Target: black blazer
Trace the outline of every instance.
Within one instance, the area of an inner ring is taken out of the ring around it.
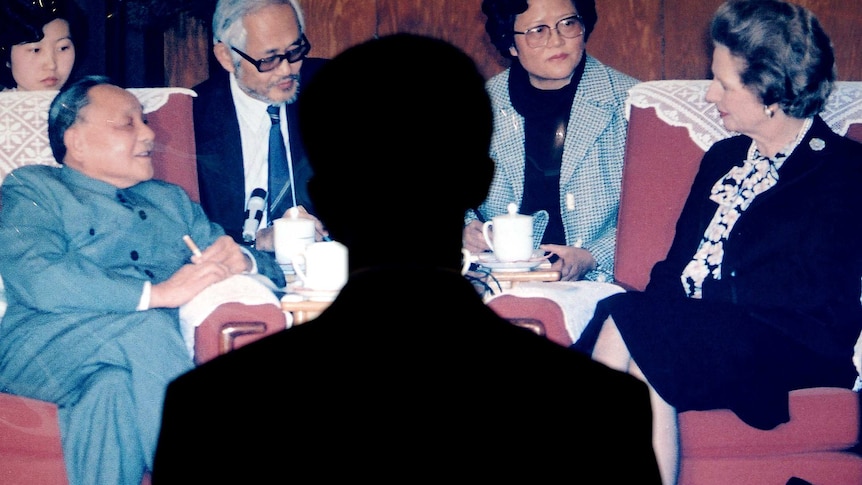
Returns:
[[[779,171],[779,183],[756,198],[734,226],[732,234],[725,244],[721,280],[707,279],[703,287],[704,300],[735,305],[750,318],[782,328],[799,343],[825,355],[838,355],[852,347],[862,330],[862,308],[860,304],[860,276],[862,272],[862,225],[858,222],[862,209],[862,145],[848,138],[836,135],[818,115],[809,131]],[[705,155],[676,227],[676,235],[666,259],[654,266],[646,292],[685,298],[679,276],[694,254],[717,205],[709,199],[711,188],[730,168],[744,160],[751,141],[748,136],[736,136],[716,143]]]
[[[226,233],[242,244],[242,230],[245,208],[245,185],[240,131],[235,107],[232,100],[228,73],[222,70],[194,88],[198,95],[193,101],[193,110],[199,187],[202,207],[210,219],[223,227]],[[307,192],[307,183],[312,174],[299,135],[297,121],[297,106],[298,101],[287,105],[288,127],[296,188],[297,203],[305,207],[310,213],[314,214],[313,206]],[[302,83],[308,83],[327,59],[307,58],[303,62],[300,74]]]
[[[833,132],[820,117],[815,117],[812,127],[780,168],[778,184],[757,196],[733,226],[731,236],[725,241],[720,279],[706,278],[701,299],[686,298],[680,276],[696,251],[718,205],[708,198],[715,183],[746,158],[752,139],[741,134],[715,143],[705,154],[675,228],[675,236],[666,258],[654,265],[646,291],[619,293],[599,302],[594,317],[574,346],[585,351],[591,348],[608,313],[612,315],[632,355],[657,392],[679,411],[728,408],[751,426],[767,430],[789,420],[788,394],[791,390],[812,387],[852,387],[857,373],[850,357],[862,327],[861,285],[862,255],[858,248],[862,237],[862,145]]]
[[[454,271],[393,269],[354,273],[331,306],[313,321],[265,338],[217,358],[176,379],[169,387],[152,478],[154,485],[174,483],[286,483],[293,477],[314,476],[315,480],[372,478],[375,482],[414,481],[424,476],[449,481],[454,477],[505,478],[527,474],[531,482],[567,474],[572,483],[621,483],[660,484],[651,439],[651,412],[646,384],[501,319],[481,301],[471,284]]]

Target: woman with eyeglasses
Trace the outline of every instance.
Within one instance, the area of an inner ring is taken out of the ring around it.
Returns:
[[[0,7],[0,78],[0,90],[6,89],[24,91],[47,90],[58,90],[71,78],[76,58],[76,46],[75,39],[84,30],[78,28],[83,19],[73,2],[55,0],[35,2],[24,0],[5,0]]]
[[[585,53],[585,45],[598,19],[594,0],[483,0],[482,9],[487,17],[486,30],[492,42],[502,55],[511,60],[511,66],[488,81],[487,86],[494,107],[495,123],[490,154],[496,165],[496,173],[487,199],[477,208],[467,213],[464,234],[465,248],[474,253],[490,249],[482,236],[482,221],[507,212],[507,204],[516,203],[521,214],[534,214],[534,237],[540,248],[552,253],[553,268],[560,271],[563,280],[612,281],[615,234],[627,124],[624,104],[628,89],[638,81],[601,63]]]

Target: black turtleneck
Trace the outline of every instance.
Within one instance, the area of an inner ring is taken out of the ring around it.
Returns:
[[[513,62],[509,73],[509,94],[513,107],[524,118],[525,142],[525,168],[524,195],[520,210],[522,213],[531,214],[544,208],[549,214],[549,222],[541,243],[566,244],[565,232],[562,221],[560,202],[560,174],[564,144],[572,103],[584,69],[586,56],[584,55],[575,70],[570,83],[561,88],[553,90],[542,90],[530,85],[528,74],[518,62]]]

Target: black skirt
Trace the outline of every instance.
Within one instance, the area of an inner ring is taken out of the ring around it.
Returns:
[[[600,329],[609,315],[613,318],[628,349],[649,383],[663,399],[679,412],[691,410],[730,409],[749,425],[762,429],[770,429],[789,420],[788,392],[794,389],[814,387],[851,387],[857,375],[848,356],[820,355],[792,339],[771,321],[759,320],[735,306],[722,302],[682,298],[657,297],[641,291],[613,295],[599,302],[595,315],[573,347],[591,355]]]

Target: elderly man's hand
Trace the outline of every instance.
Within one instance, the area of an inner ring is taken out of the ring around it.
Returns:
[[[225,265],[214,262],[205,262],[198,264],[185,264],[167,280],[158,284],[154,284],[151,289],[149,308],[176,308],[188,302],[207,287],[225,279],[232,274]]]
[[[221,236],[210,246],[203,250],[201,256],[192,256],[191,260],[193,263],[200,264],[209,262],[221,264],[226,267],[231,274],[238,274],[250,270],[252,266],[251,262],[246,254],[241,251],[239,246],[233,239],[228,236]]]
[[[192,264],[187,264],[183,266],[166,281],[152,286],[150,298],[150,308],[176,308],[188,302],[208,286],[221,281],[233,275],[249,270],[252,266],[251,261],[230,236],[221,236],[210,246],[203,250],[201,256],[191,256]]]

